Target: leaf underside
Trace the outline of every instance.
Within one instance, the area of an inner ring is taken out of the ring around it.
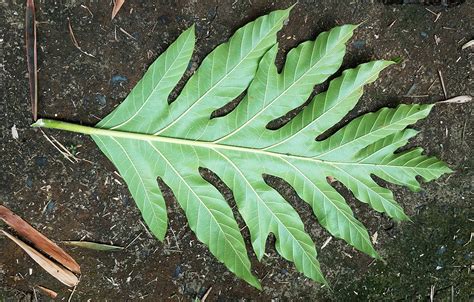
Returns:
[[[353,120],[326,139],[317,142],[315,138],[334,126],[357,104],[366,85],[376,80],[382,70],[393,63],[389,61],[373,61],[345,71],[338,77],[330,81],[327,91],[317,94],[297,116],[278,130],[268,130],[265,125],[307,101],[316,85],[324,82],[340,68],[346,49],[345,45],[357,27],[350,25],[339,26],[320,34],[315,40],[302,43],[287,54],[284,68],[280,73],[274,63],[278,49],[277,34],[290,14],[288,9],[273,12],[261,17],[239,29],[229,40],[212,51],[188,81],[175,101],[168,105],[168,96],[186,71],[194,48],[194,28],[187,29],[151,66],[122,104],[95,126],[107,130],[91,136],[99,147],[115,165],[126,182],[149,228],[162,241],[167,231],[166,206],[156,180],[159,176],[173,191],[198,239],[207,245],[213,255],[239,277],[259,289],[261,285],[252,272],[244,241],[231,209],[219,192],[198,173],[200,166],[212,170],[232,189],[238,210],[250,232],[253,249],[259,261],[264,256],[268,235],[275,234],[277,253],[295,264],[297,270],[315,281],[325,283],[314,244],[295,209],[263,180],[262,174],[275,175],[288,181],[312,208],[318,221],[331,235],[344,240],[355,248],[375,258],[379,257],[372,244],[367,229],[355,216],[343,197],[328,182],[326,177],[332,177],[346,186],[358,200],[398,221],[409,219],[389,190],[373,181],[373,175],[395,184],[404,185],[415,191],[420,189],[417,175],[430,182],[451,170],[435,157],[424,156],[420,148],[397,153],[417,132],[406,127],[428,115],[432,105],[400,105],[395,108],[383,108],[376,112],[365,114]],[[212,112],[245,92],[245,96],[236,108],[224,117],[210,118]]]

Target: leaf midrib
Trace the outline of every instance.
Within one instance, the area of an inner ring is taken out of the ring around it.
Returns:
[[[392,166],[368,163],[333,161],[319,159],[311,157],[298,156],[294,155],[274,152],[254,148],[234,146],[230,145],[216,144],[212,142],[199,141],[186,139],[169,137],[138,133],[98,128],[86,126],[49,119],[40,119],[32,126],[63,130],[90,135],[112,137],[139,140],[150,142],[153,141],[164,143],[174,144],[211,149],[213,150],[218,149],[255,154],[259,154],[265,156],[276,157],[281,159],[286,158],[305,161],[322,164],[343,165],[386,167],[390,167]],[[395,167],[409,167],[396,165]]]

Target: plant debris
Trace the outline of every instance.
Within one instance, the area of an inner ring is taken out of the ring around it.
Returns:
[[[17,139],[19,138],[18,129],[17,131],[16,125],[13,125],[11,129],[12,138],[16,140]]]
[[[113,20],[121,8],[125,1],[126,0],[114,0],[114,7],[113,7],[111,20]]]
[[[42,291],[40,292],[42,292],[49,297],[53,299],[55,299],[57,297],[58,293],[48,288],[47,288],[39,285],[35,286]]]
[[[442,101],[437,102],[436,104],[449,103],[454,103],[458,104],[465,103],[472,101],[472,96],[468,95],[461,95],[463,96],[459,96],[455,97]]]
[[[1,219],[21,236],[29,241],[37,248],[41,250],[56,261],[75,273],[80,273],[80,267],[76,261],[62,249],[46,237],[17,215],[4,206],[0,205],[0,219]]]
[[[36,34],[35,5],[33,0],[27,0],[26,9],[25,31],[26,51],[28,71],[29,82],[30,92],[31,108],[34,122],[37,120],[37,108],[38,96],[37,73],[37,57]]]
[[[464,44],[463,45],[461,48],[463,50],[470,47],[474,46],[474,40],[470,40],[470,41]]]
[[[75,37],[69,18],[68,19],[68,25],[69,31],[71,38],[72,41],[75,47],[80,51],[86,55],[91,57],[95,58],[95,56],[83,50],[80,46]]]
[[[1,232],[15,243],[21,248],[36,262],[45,270],[51,275],[58,280],[69,287],[73,287],[77,285],[79,281],[77,277],[70,271],[55,263],[28,245],[24,242],[10,234],[4,230],[1,230]]]
[[[93,250],[104,251],[117,251],[125,249],[123,248],[125,247],[112,245],[93,242],[85,241],[63,241],[62,243],[66,245],[84,248]]]

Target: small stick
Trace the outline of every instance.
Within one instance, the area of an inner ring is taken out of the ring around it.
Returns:
[[[329,243],[332,239],[331,235],[330,237],[327,238],[323,244],[321,248],[321,250],[325,248]]]
[[[201,300],[201,302],[205,302],[210,293],[212,289],[212,286],[210,287],[209,288],[204,295]]]
[[[95,56],[89,53],[84,51],[79,45],[79,44],[76,39],[74,34],[73,31],[70,20],[68,17],[68,26],[71,38],[72,41],[75,47],[83,53],[88,56],[95,58]]]
[[[37,119],[37,108],[38,96],[37,73],[37,56],[36,33],[35,6],[33,0],[27,0],[26,9],[25,33],[27,62],[29,79],[31,106],[33,118],[35,122]]]
[[[121,31],[130,38],[134,40],[136,40],[136,38],[134,37],[126,31],[121,27],[118,29]]]
[[[81,4],[81,7],[87,10],[91,16],[91,17],[95,17],[94,16],[90,9],[85,5]]]
[[[126,249],[132,245],[141,235],[143,233],[141,233],[133,239],[128,245],[123,248]]]
[[[60,149],[43,131],[41,131],[43,135],[47,140],[50,144],[52,144],[54,148],[58,150],[66,159],[72,163],[74,163],[76,162],[72,160],[69,155]],[[75,159],[74,156],[73,159]]]
[[[396,22],[397,20],[396,18],[393,22],[392,21],[388,27],[389,30]]]
[[[76,284],[73,289],[68,299],[68,302],[71,302],[72,301],[72,297],[74,294],[76,290],[77,286],[77,284]],[[80,277],[78,281],[79,283],[80,279]]]
[[[436,13],[433,11],[427,8],[424,8],[431,13],[436,16],[436,20],[435,18],[434,23],[435,21],[436,23],[441,15],[441,11],[440,13]]]
[[[446,87],[445,86],[443,76],[442,77],[442,73],[439,69],[438,72],[441,84],[445,98],[447,99],[448,96],[447,95]]]

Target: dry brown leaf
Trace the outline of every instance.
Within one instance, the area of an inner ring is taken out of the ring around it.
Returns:
[[[114,2],[114,6],[112,11],[112,15],[111,19],[113,20],[121,8],[125,1],[126,0],[115,0]]]
[[[0,219],[1,219],[21,236],[29,241],[37,248],[41,250],[56,261],[75,273],[80,273],[80,267],[76,261],[62,249],[42,234],[35,229],[20,217],[4,206],[0,205]]]
[[[55,299],[57,296],[58,295],[57,292],[54,291],[45,287],[39,285],[35,286],[39,289],[46,295],[53,299]]]
[[[77,277],[70,271],[58,265],[44,256],[40,253],[19,239],[10,234],[4,230],[2,230],[3,234],[14,242],[21,248],[36,262],[45,270],[54,277],[61,282],[69,287],[73,287],[77,285],[79,281]]]
[[[30,95],[32,113],[34,121],[38,120],[37,119],[37,102],[38,96],[37,73],[37,57],[36,34],[36,28],[35,11],[34,0],[27,0],[26,7],[25,32],[26,51],[28,72],[29,79]]]

